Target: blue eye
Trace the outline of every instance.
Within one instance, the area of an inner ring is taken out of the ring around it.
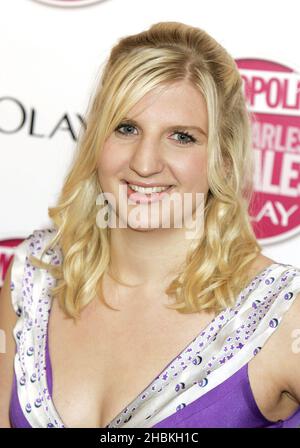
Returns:
[[[121,128],[134,128],[134,126],[130,124],[122,123],[116,128],[116,132],[117,132],[124,135],[129,135],[125,133],[120,131]],[[129,134],[131,134],[130,132]]]
[[[176,139],[177,142],[182,145],[189,145],[189,144],[197,142],[196,138],[191,134],[186,131],[182,130],[174,130],[172,135],[177,134],[184,137],[184,139],[178,140]],[[121,131],[122,128],[127,129],[125,128],[130,129],[132,130],[137,128],[133,125],[129,123],[120,123],[115,130],[117,132],[120,134],[125,136],[130,135],[134,135],[133,132],[127,132]]]
[[[175,129],[174,134],[178,134],[185,137],[189,139],[189,141],[183,140],[178,140],[179,145],[180,144],[184,144],[195,143],[196,141],[196,140],[193,135],[192,135],[188,133],[189,132],[176,130]]]

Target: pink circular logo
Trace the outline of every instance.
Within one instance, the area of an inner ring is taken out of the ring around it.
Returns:
[[[67,7],[76,7],[85,6],[106,1],[104,0],[33,0],[36,1],[36,2],[52,6]]]
[[[14,250],[23,240],[24,239],[16,238],[12,238],[14,239],[0,240],[0,292],[5,278],[6,272],[9,266],[11,260],[14,255]]]
[[[267,60],[255,59],[237,59],[236,62],[244,82],[244,90],[249,110],[253,114],[252,127],[252,140],[255,153],[255,175],[254,180],[255,194],[249,208],[252,224],[257,238],[264,244],[274,243],[291,237],[300,232],[300,74],[281,64]]]

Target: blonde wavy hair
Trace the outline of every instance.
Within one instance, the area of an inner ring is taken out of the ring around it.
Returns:
[[[48,269],[57,281],[51,292],[68,316],[78,320],[82,309],[99,293],[102,299],[102,279],[110,264],[110,228],[100,228],[96,222],[98,210],[96,199],[101,192],[97,172],[97,163],[101,149],[107,137],[111,134],[127,113],[146,93],[159,86],[163,87],[177,81],[188,81],[200,91],[205,98],[208,116],[208,161],[207,172],[209,189],[204,208],[204,230],[187,255],[185,265],[179,275],[171,281],[164,293],[174,298],[174,303],[165,306],[183,313],[198,312],[204,310],[217,312],[234,305],[237,295],[251,280],[249,268],[261,250],[251,225],[248,211],[253,189],[253,176],[254,162],[251,141],[251,117],[246,107],[241,78],[235,62],[225,49],[204,30],[178,22],[159,22],[151,26],[148,30],[121,38],[112,49],[105,65],[95,92],[88,106],[85,117],[86,127],[80,134],[72,165],[66,178],[56,205],[47,209],[57,231],[55,236],[45,248],[40,259],[32,257],[31,262],[37,267]],[[60,248],[64,258],[58,267],[42,261],[43,253],[57,244]]]

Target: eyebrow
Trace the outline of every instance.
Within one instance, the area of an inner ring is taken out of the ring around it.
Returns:
[[[201,127],[197,126],[185,125],[179,124],[175,125],[177,124],[169,126],[166,128],[169,130],[176,128],[181,129],[193,129],[197,130],[202,134],[207,137],[207,135]],[[129,121],[134,124],[138,126],[139,126],[139,123],[135,120],[131,118],[127,117],[124,117],[122,121]]]

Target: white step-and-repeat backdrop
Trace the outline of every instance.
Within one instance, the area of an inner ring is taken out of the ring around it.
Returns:
[[[256,199],[252,214],[252,222],[258,238],[263,246],[263,253],[279,262],[289,263],[300,267],[300,55],[299,50],[300,30],[299,25],[300,3],[294,0],[274,1],[253,0],[246,2],[235,0],[163,0],[2,0],[0,7],[0,52],[1,56],[0,89],[0,286],[16,245],[34,230],[52,225],[47,213],[48,206],[54,205],[71,161],[86,108],[110,49],[120,37],[141,31],[158,21],[181,21],[204,29],[219,41],[234,57],[245,82],[245,93],[250,110],[256,114],[253,124],[253,147],[256,159],[255,185]]]

